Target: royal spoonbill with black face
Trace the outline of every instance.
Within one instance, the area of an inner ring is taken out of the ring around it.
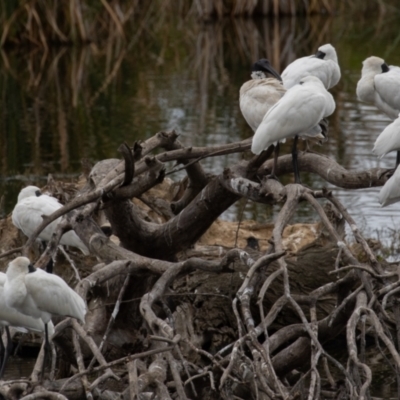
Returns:
[[[251,149],[254,154],[259,154],[270,146],[288,138],[295,138],[292,152],[293,160],[293,166],[295,174],[295,182],[300,184],[300,179],[297,162],[297,141],[300,134],[314,130],[316,135],[321,133],[321,129],[318,124],[322,119],[331,115],[335,109],[335,103],[333,97],[325,88],[322,82],[317,77],[309,76],[302,79],[299,83],[288,90],[285,94],[268,112],[257,129],[253,138]]]
[[[400,68],[396,66],[388,66],[382,58],[371,56],[364,60],[361,74],[361,78],[358,82],[356,91],[358,99],[361,101],[373,104],[381,111],[387,115],[393,120],[398,117],[400,110]]]
[[[394,173],[381,189],[379,195],[379,202],[383,208],[384,207],[389,205],[400,201],[400,167],[398,166]]]
[[[7,347],[5,347],[0,334],[0,348],[2,356],[2,359],[0,371],[0,378],[2,377],[7,360],[11,352],[12,347],[11,338],[9,327],[13,327],[20,331],[25,332],[29,331],[41,333],[45,332],[44,322],[39,318],[35,318],[21,313],[15,309],[7,305],[4,293],[4,287],[6,280],[6,274],[0,271],[0,327],[4,327],[7,335]],[[54,332],[54,327],[50,320],[49,325],[49,335],[51,336]]]
[[[42,215],[49,215],[63,206],[56,198],[41,193],[40,189],[35,186],[27,186],[20,191],[17,203],[12,213],[12,220],[14,225],[23,232],[26,236],[30,237],[36,229],[42,222]],[[73,230],[65,233],[61,238],[60,245],[73,246],[78,248],[86,255],[90,254],[86,246]],[[58,218],[47,226],[39,235],[39,239],[48,242],[56,228],[61,218]]]
[[[29,259],[25,257],[18,257],[12,261],[8,265],[6,273],[6,281],[4,287],[4,296],[8,307],[11,307],[24,314],[35,318],[39,318],[43,321],[45,328],[45,349],[49,347],[49,324],[53,315],[73,317],[84,323],[87,308],[85,302],[75,291],[70,288],[62,278],[39,269],[34,268]]]
[[[341,73],[335,48],[330,44],[326,44],[319,47],[317,52],[313,55],[304,57],[297,59],[287,66],[285,70],[281,74],[283,82],[283,86],[288,89],[299,83],[301,79],[307,76],[315,76],[319,78],[327,90],[338,84],[341,76]]]

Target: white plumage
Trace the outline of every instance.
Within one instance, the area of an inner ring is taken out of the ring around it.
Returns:
[[[63,206],[61,205],[56,198],[41,193],[39,188],[35,186],[27,186],[18,194],[18,201],[12,213],[12,220],[14,225],[23,232],[26,236],[30,237],[42,221],[42,215],[49,215]],[[67,232],[61,237],[60,244],[79,248],[85,255],[89,254],[88,249],[73,230]],[[56,229],[60,219],[60,217],[47,226],[39,235],[39,239],[46,241],[50,241],[52,234]]]
[[[365,102],[374,104],[377,108],[386,114],[392,119],[396,119],[400,111],[400,68],[395,66],[388,66],[382,58],[372,56],[363,61],[362,74],[357,86],[356,92],[359,100]]]
[[[264,59],[260,59],[253,65],[252,69],[251,80],[247,81],[241,86],[240,91],[239,105],[242,113],[245,119],[254,132],[256,131],[263,118],[270,108],[280,100],[286,91],[283,87],[282,84],[280,75],[273,69],[268,60]],[[267,72],[275,77],[273,78],[267,78]]]
[[[26,315],[7,305],[4,293],[4,287],[6,280],[6,274],[0,271],[0,326],[9,326],[17,328],[22,331],[26,332],[28,330],[35,332],[44,332],[45,330],[44,324],[42,320],[38,318],[34,318],[30,316]],[[51,336],[54,332],[54,327],[51,322],[49,325],[49,333]]]
[[[18,257],[9,263],[6,273],[6,282],[4,286],[4,292],[7,305],[16,309],[22,313],[37,318],[41,318],[46,325],[53,315],[74,317],[83,323],[87,309],[84,301],[75,291],[70,288],[62,278],[39,269],[35,269],[31,264],[29,259],[25,257]]]
[[[394,173],[381,189],[379,195],[379,201],[382,207],[388,206],[389,205],[400,201],[400,167],[397,167]]]
[[[309,132],[312,128],[317,135],[322,130],[318,128],[318,123],[324,118],[332,114],[335,109],[335,103],[333,97],[325,88],[321,81],[313,75],[302,79],[299,84],[289,89],[279,101],[270,109],[257,129],[254,136],[251,149],[253,153],[258,154],[272,145],[284,139],[293,137],[304,132]]]
[[[380,158],[384,157],[387,154],[393,151],[400,151],[400,114],[399,117],[386,127],[378,137],[375,142],[373,150],[373,154],[374,154]]]
[[[288,65],[282,73],[283,86],[288,89],[299,83],[301,79],[307,76],[316,76],[321,80],[326,89],[330,89],[338,83],[341,77],[341,73],[335,48],[330,44],[326,44],[319,47],[317,53],[313,55],[300,58]]]

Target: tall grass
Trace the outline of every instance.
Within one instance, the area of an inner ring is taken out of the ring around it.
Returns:
[[[0,40],[0,47],[25,44],[42,47],[48,49],[52,44],[96,43],[106,40],[112,39],[120,42],[137,33],[138,29],[153,29],[145,24],[149,15],[155,16],[160,20],[177,15],[183,16],[194,15],[201,20],[207,20],[227,16],[282,15],[350,13],[355,11],[359,14],[368,12],[372,10],[383,13],[387,10],[397,6],[397,0],[373,0],[369,1],[359,0],[348,1],[343,0],[189,0],[100,0],[96,1],[82,0],[22,0],[16,1],[0,0],[0,22],[2,29]]]

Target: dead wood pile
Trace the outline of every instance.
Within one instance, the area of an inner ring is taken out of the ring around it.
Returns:
[[[366,352],[366,337],[372,337],[394,371],[400,369],[397,338],[400,330],[400,309],[395,296],[400,284],[397,272],[379,260],[340,201],[324,188],[309,188],[295,184],[285,185],[267,178],[272,165],[268,151],[249,160],[242,160],[219,175],[206,174],[200,159],[248,151],[251,140],[210,148],[184,148],[174,132],[160,132],[145,142],[120,148],[124,159],[103,160],[92,167],[81,190],[75,193],[57,182],[50,182],[46,190],[62,199],[66,206],[47,218],[28,241],[5,219],[0,224],[1,252],[22,246],[20,252],[36,260],[36,267],[43,267],[56,252],[59,239],[66,230],[73,228],[91,251],[91,256],[84,258],[71,250],[66,259],[59,255],[56,269],[87,302],[89,310],[84,327],[70,317],[58,323],[53,340],[56,357],[50,372],[41,377],[42,351],[29,380],[2,382],[0,396],[6,399],[62,398],[135,399],[319,399],[342,395],[346,398],[368,398],[373,377]],[[382,169],[347,171],[330,158],[316,153],[299,154],[299,169],[317,174],[333,185],[353,189],[383,185],[387,178]],[[241,198],[269,205],[280,204],[280,211],[273,225],[243,221],[241,225],[219,221],[218,216]],[[63,216],[57,232],[42,254],[36,253],[35,238],[40,230],[59,216]],[[317,223],[309,225],[288,225],[300,202],[308,202],[314,210]],[[177,161],[187,174],[181,182],[174,182],[166,178],[166,162]],[[346,335],[347,350],[340,361],[327,350],[338,335]],[[344,239],[344,230],[346,223],[353,234],[360,257],[354,253]],[[280,156],[278,175],[291,171],[290,156]],[[259,250],[255,246],[245,246],[248,237],[258,238]],[[15,257],[15,253],[2,258],[2,269]],[[106,224],[111,228],[112,236],[104,234]]]

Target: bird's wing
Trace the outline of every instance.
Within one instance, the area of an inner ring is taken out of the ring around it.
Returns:
[[[252,149],[253,153],[258,154],[272,144],[282,140],[307,131],[312,128],[323,118],[326,105],[326,99],[323,94],[304,89],[300,85],[293,88],[285,94],[281,100],[266,114],[262,122],[255,133],[252,144]]]
[[[329,88],[331,83],[331,79],[332,71],[333,67],[331,63],[314,57],[306,57],[297,60],[288,66],[282,74],[283,83],[285,88],[288,89],[299,83],[301,79],[309,75],[318,77],[324,84],[325,88]]]
[[[255,131],[261,122],[264,116],[269,110],[283,95],[286,91],[281,84],[272,79],[255,80],[249,81],[242,85],[240,92],[240,108],[243,115],[250,127]]]
[[[372,152],[380,158],[381,158],[388,153],[393,151],[400,150],[400,117],[386,127],[378,137],[375,142]]]
[[[396,115],[400,112],[400,69],[396,68],[398,69],[391,69],[388,73],[377,74],[374,79],[375,89],[381,100],[391,107],[392,109],[397,110]],[[380,108],[378,104],[376,105]]]
[[[81,297],[67,285],[65,281],[56,275],[48,273],[38,268],[35,272],[27,274],[25,277],[25,281],[28,292],[39,309],[50,314],[74,317],[84,322],[84,317],[87,310],[85,303]]]
[[[28,236],[29,238],[32,234],[42,221],[41,215],[44,214],[39,212],[35,209],[33,209],[23,202],[19,202],[15,207],[12,213],[12,219],[13,223],[18,229],[22,230],[24,234]]]
[[[42,332],[44,331],[44,325],[41,319],[34,318],[27,315],[23,314],[12,307],[10,307],[6,304],[6,300],[4,294],[4,283],[2,286],[0,283],[0,320],[4,322],[5,325],[16,327],[21,327],[26,328],[33,331]],[[6,275],[1,273],[0,275]]]
[[[400,201],[400,168],[398,167],[393,175],[385,184],[380,191],[379,196],[379,201],[382,207],[384,207],[397,202]]]

